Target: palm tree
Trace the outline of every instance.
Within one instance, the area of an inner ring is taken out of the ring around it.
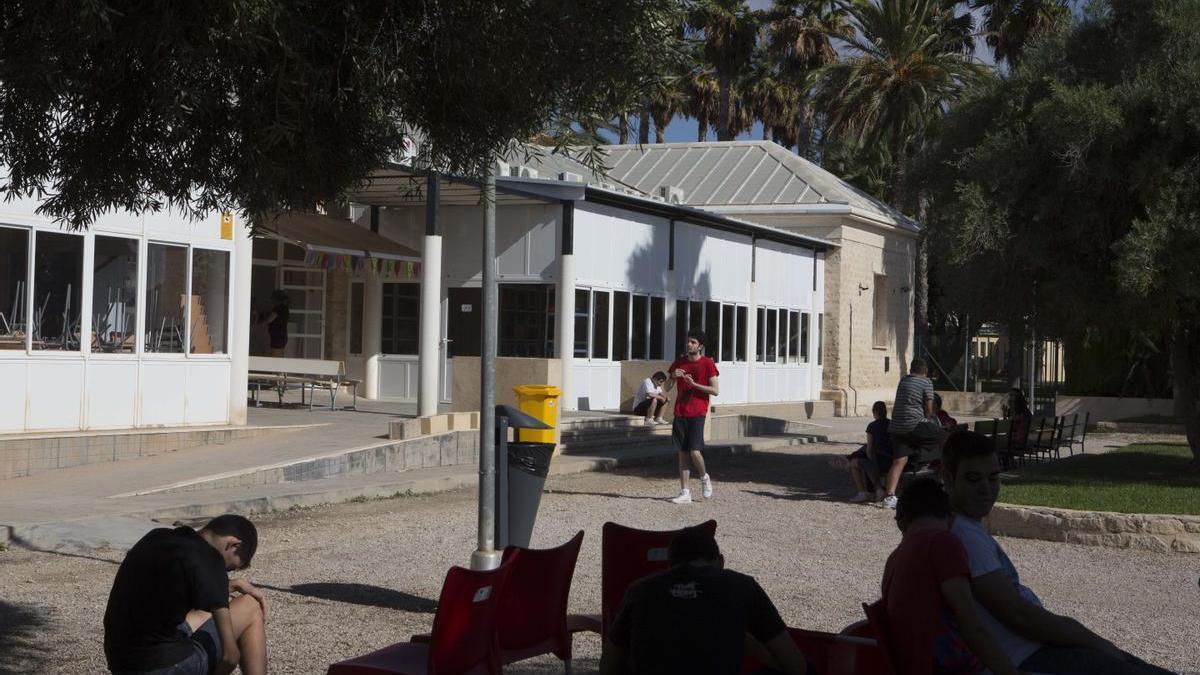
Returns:
[[[700,0],[689,15],[688,23],[691,29],[702,35],[704,60],[713,67],[719,87],[719,98],[717,120],[718,141],[732,140],[736,134],[733,116],[733,99],[735,82],[749,63],[755,47],[760,17],[758,13],[750,9],[745,0]]]
[[[1026,45],[1039,34],[1063,27],[1070,18],[1070,10],[1066,0],[970,0],[970,7],[983,11],[983,26],[986,42],[992,49],[996,61],[1006,63],[1011,66],[1017,64]]]
[[[951,105],[962,95],[966,86],[985,71],[963,49],[953,28],[947,29],[946,0],[860,0],[846,6],[854,33],[848,41],[850,57],[823,67],[814,78],[816,103],[824,116],[828,135],[843,136],[843,143],[862,148],[886,148],[892,168],[886,198],[900,210],[919,208],[920,199],[914,199],[905,186],[906,164]],[[928,320],[927,242],[922,237],[917,253],[914,301],[914,320],[919,354],[927,334]]]
[[[764,50],[760,50],[755,57],[752,70],[744,84],[746,106],[763,124],[763,140],[774,140],[784,145],[785,139],[790,141],[799,135],[796,128],[799,117],[799,108],[801,93],[781,76],[775,63]],[[786,147],[792,147],[793,143],[788,142]]]
[[[681,82],[685,100],[684,109],[687,114],[698,121],[698,142],[706,142],[709,128],[718,119],[718,111],[719,88],[713,71],[702,66],[693,69]]]
[[[675,116],[687,108],[688,101],[685,85],[688,74],[682,74],[676,77],[665,79],[657,83],[649,96],[647,108],[650,117],[654,125],[656,143],[664,143],[665,130]]]

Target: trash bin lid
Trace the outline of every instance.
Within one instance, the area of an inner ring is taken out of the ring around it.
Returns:
[[[513,387],[513,391],[519,395],[524,395],[533,396],[537,395],[546,396],[561,396],[562,390],[557,387],[552,385],[532,384],[517,385]]]
[[[507,417],[509,428],[528,429],[552,429],[555,428],[538,419],[516,408],[506,405],[496,405],[495,410],[495,417],[498,423],[499,417]]]

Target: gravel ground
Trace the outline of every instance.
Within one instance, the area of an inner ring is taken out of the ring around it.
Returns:
[[[877,598],[884,560],[899,538],[889,511],[843,503],[852,490],[827,461],[854,446],[827,444],[728,459],[713,466],[716,498],[681,507],[664,502],[675,487],[670,466],[552,478],[543,501],[534,546],[556,545],[579,529],[587,530],[571,597],[572,612],[599,611],[599,532],[607,519],[645,528],[672,528],[716,517],[718,537],[730,567],[757,576],[790,625],[834,631],[861,617],[860,603]],[[474,546],[475,492],[458,492],[307,509],[258,518],[262,544],[247,577],[268,591],[272,609],[267,627],[273,672],[320,673],[331,663],[428,630],[446,567],[467,562]],[[1003,543],[1030,585],[1051,609],[1074,616],[1135,654],[1180,672],[1200,672],[1200,595],[1197,591],[1200,556],[1166,555],[1004,538]],[[100,551],[89,557],[10,550],[0,556],[0,672],[104,673],[101,618],[120,553]],[[595,672],[600,645],[596,636],[582,635],[575,638],[576,672]],[[546,656],[507,669],[514,673],[562,672],[555,659]]]

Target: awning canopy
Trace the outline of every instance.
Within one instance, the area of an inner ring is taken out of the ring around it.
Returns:
[[[259,228],[260,234],[300,246],[310,251],[329,254],[414,262],[421,261],[421,253],[350,222],[318,214],[295,212],[282,213]]]

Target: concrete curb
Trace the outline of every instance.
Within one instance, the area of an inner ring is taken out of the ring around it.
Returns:
[[[1058,508],[1004,504],[996,504],[987,519],[986,526],[992,534],[1050,541],[1160,552],[1200,553],[1200,516],[1156,514],[1133,514],[1085,511]]]

